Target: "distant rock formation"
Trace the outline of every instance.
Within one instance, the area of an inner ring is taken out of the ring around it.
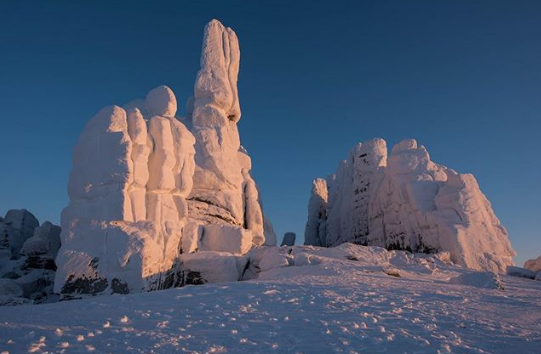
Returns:
[[[56,268],[55,260],[60,244],[60,227],[46,221],[40,226],[36,217],[26,209],[8,211],[4,219],[0,217],[0,305],[12,305],[47,302],[54,298],[53,289],[54,276]]]
[[[160,86],[149,92],[146,98],[132,101],[123,107],[113,106],[102,109],[86,126],[75,148],[69,186],[70,203],[62,213],[62,246],[57,261],[59,268],[56,275],[55,291],[63,294],[86,293],[123,293],[158,289],[185,284],[187,278],[196,279],[195,271],[181,268],[205,257],[188,257],[189,253],[205,251],[229,254],[226,259],[243,256],[252,246],[265,244],[265,232],[270,236],[268,243],[275,237],[270,224],[264,220],[256,184],[250,175],[251,161],[245,149],[241,146],[237,124],[241,115],[237,87],[240,54],[237,37],[232,30],[214,19],[205,28],[201,66],[195,85],[195,96],[188,101],[187,117],[177,117],[177,100],[172,90],[166,86]]]
[[[294,246],[295,244],[296,238],[296,234],[292,232],[286,232],[284,235],[282,242],[280,246]]]
[[[405,140],[395,146],[389,159],[385,140],[375,139],[356,146],[350,153],[348,159],[341,162],[336,173],[325,179],[316,179],[313,184],[308,210],[308,218],[305,234],[305,245],[335,246],[345,242],[426,253],[448,251],[453,262],[474,269],[505,272],[507,265],[513,265],[512,258],[515,254],[509,241],[507,232],[493,212],[489,202],[480,190],[472,174],[460,174],[446,167],[432,162],[427,151],[414,140]]]
[[[537,273],[537,272],[541,272],[541,256],[540,256],[535,259],[531,259],[527,260],[524,264],[524,268],[525,268]]]

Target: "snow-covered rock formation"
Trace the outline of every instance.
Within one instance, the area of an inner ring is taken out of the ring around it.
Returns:
[[[160,86],[149,92],[146,98],[132,101],[123,107],[113,106],[104,108],[88,122],[74,150],[72,171],[68,187],[70,202],[62,214],[62,246],[57,261],[59,268],[56,275],[55,291],[61,293],[94,293],[105,292],[122,293],[163,288],[187,283],[183,265],[192,264],[189,272],[193,275],[195,260],[181,259],[186,253],[201,252],[227,253],[227,259],[245,254],[251,247],[265,243],[265,228],[272,238],[272,226],[265,224],[256,185],[250,174],[251,162],[246,150],[241,146],[237,124],[241,115],[237,90],[240,53],[235,33],[214,19],[205,28],[201,66],[195,85],[195,97],[189,100],[186,117],[177,117],[178,103],[173,91],[166,86]]]
[[[386,142],[381,138],[358,144],[351,152],[348,159],[341,162],[336,173],[324,180],[319,178],[314,181],[308,209],[308,219],[305,235],[305,243],[309,245],[334,246],[346,242],[428,253],[440,251],[448,251],[453,262],[474,269],[504,272],[508,265],[513,265],[512,258],[515,254],[510,244],[507,232],[493,212],[489,202],[480,190],[472,174],[460,174],[444,166],[432,162],[426,149],[414,140],[404,140],[393,148],[390,157],[387,156]]]
[[[284,235],[282,242],[280,246],[294,246],[296,239],[296,234],[292,232],[286,232]]]
[[[40,226],[36,217],[26,210],[9,210],[5,218],[0,218],[0,305],[14,305],[33,302],[38,303],[47,301],[53,294],[52,289],[56,267],[55,260],[60,244],[60,227],[46,221]]]
[[[537,273],[537,272],[541,272],[541,256],[540,256],[535,259],[531,259],[527,260],[524,264],[524,268],[525,268]]]
[[[191,218],[203,224],[216,224],[237,225],[237,232],[249,237],[256,246],[265,242],[263,217],[258,197],[258,191],[250,173],[251,161],[245,149],[241,146],[237,124],[241,116],[237,87],[240,55],[238,40],[234,32],[229,28],[225,28],[220,22],[213,20],[207,26],[205,30],[200,70],[197,75],[194,98],[189,100],[193,107],[189,107],[190,114],[189,119],[196,142],[194,185],[188,201]]]

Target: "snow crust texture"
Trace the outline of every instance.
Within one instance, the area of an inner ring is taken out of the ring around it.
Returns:
[[[489,202],[480,189],[472,174],[460,174],[451,169],[433,162],[424,146],[420,145],[413,139],[405,140],[396,145],[388,157],[386,142],[380,138],[357,144],[350,153],[348,159],[341,161],[335,174],[314,181],[308,208],[308,219],[305,232],[305,245],[335,246],[345,242],[428,253],[443,251],[449,252],[452,261],[460,265],[474,269],[501,272],[505,272],[507,266],[514,264],[512,258],[515,254],[509,241],[507,232],[494,213]]]
[[[403,251],[388,251],[379,247],[367,247],[345,243],[337,247],[326,248],[307,246],[254,248],[244,257],[251,259],[244,276],[258,268],[257,279],[240,282],[224,282],[237,279],[244,265],[229,253],[203,252],[181,255],[188,268],[193,266],[211,274],[213,265],[225,271],[213,275],[219,283],[170,289],[141,294],[106,296],[34,306],[5,307],[0,309],[0,350],[12,353],[76,353],[83,352],[106,353],[388,353],[538,354],[541,346],[541,282],[463,268],[448,262],[449,254],[413,254]],[[189,273],[185,278],[188,283],[198,283],[198,273]]]
[[[55,260],[60,244],[60,227],[47,221],[40,225],[36,217],[26,209],[8,211],[4,219],[0,217],[0,305],[15,305],[31,303],[38,303],[55,301],[57,297],[53,293],[53,284],[56,267]]]
[[[256,184],[250,174],[251,166],[250,157],[241,145],[237,125],[241,115],[237,89],[240,54],[237,37],[232,30],[214,19],[205,28],[200,70],[196,78],[194,98],[190,99],[186,117],[177,116],[178,102],[170,87],[160,86],[150,91],[144,100],[138,98],[122,107],[114,106],[104,108],[87,123],[74,150],[73,165],[68,186],[70,201],[62,213],[62,245],[57,261],[55,292],[66,294],[122,293],[159,289],[185,282],[185,276],[179,256],[186,253],[201,252],[224,252],[241,257],[254,245],[265,244],[265,228],[270,237],[269,244],[275,239],[270,223],[264,220]]]

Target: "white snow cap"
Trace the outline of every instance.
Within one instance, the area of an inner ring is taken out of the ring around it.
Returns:
[[[413,139],[407,139],[394,146],[388,159],[385,141],[379,138],[357,145],[351,152],[348,159],[340,163],[336,173],[328,177],[326,181],[319,179],[314,182],[309,207],[305,238],[306,244],[328,246],[333,246],[346,242],[385,247],[389,249],[404,249],[416,252],[449,251],[453,262],[474,269],[501,272],[505,272],[507,265],[513,265],[512,258],[515,254],[509,241],[507,232],[494,213],[489,202],[480,190],[472,174],[459,174],[449,168],[432,162],[426,149]]]
[[[177,101],[175,96],[173,92],[168,86],[163,85],[157,87],[149,92],[145,100],[145,107],[149,116],[149,117],[158,116],[170,117],[174,117],[177,111]]]

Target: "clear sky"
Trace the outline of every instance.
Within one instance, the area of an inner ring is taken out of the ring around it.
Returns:
[[[520,262],[541,254],[541,62],[541,1],[282,1],[170,1],[37,1],[1,0],[0,5],[0,173],[0,215],[12,208],[27,208],[40,219],[59,223],[61,209],[68,203],[67,188],[72,150],[85,123],[103,106],[125,103],[164,83],[174,90],[183,112],[197,73],[204,24],[215,17],[236,31],[241,45],[240,97],[243,114],[239,124],[242,143],[252,156],[254,176],[262,192],[265,208],[280,236],[287,231],[295,231],[302,244],[311,179],[333,173],[338,163],[356,143],[380,136],[391,145],[405,138],[414,138],[427,147],[434,161],[464,173],[473,173],[509,233]]]

